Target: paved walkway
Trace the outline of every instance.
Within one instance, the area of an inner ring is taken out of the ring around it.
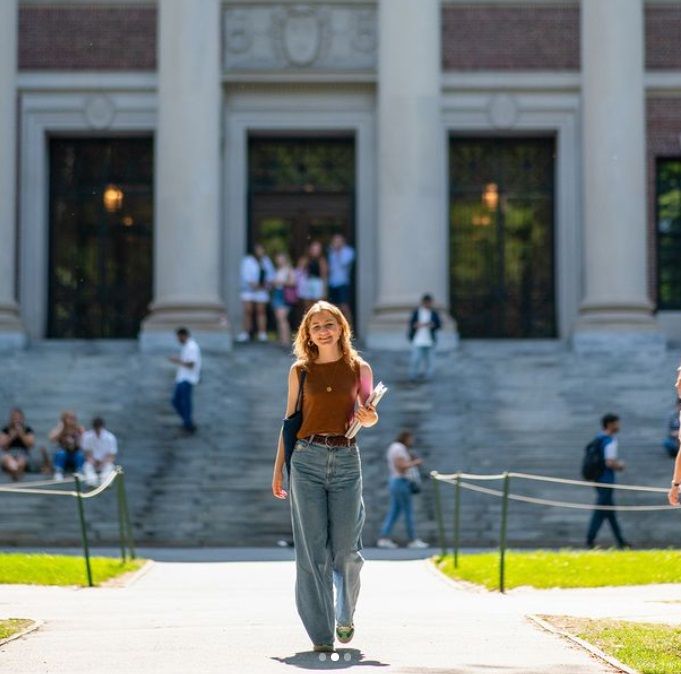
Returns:
[[[225,554],[212,556],[224,561],[200,562],[158,561],[127,587],[87,589],[3,586],[0,595],[0,617],[28,617],[45,621],[42,629],[0,648],[0,670],[4,673],[132,673],[263,674],[301,669],[330,670],[362,666],[361,672],[428,674],[460,673],[585,674],[614,671],[576,648],[526,621],[524,602],[490,593],[477,592],[458,587],[439,576],[425,560],[370,559],[364,567],[361,600],[356,616],[357,632],[354,642],[339,650],[339,661],[323,660],[311,651],[293,604],[294,569],[290,551],[270,552],[268,561],[244,561],[255,557],[239,550],[232,561],[225,561]]]

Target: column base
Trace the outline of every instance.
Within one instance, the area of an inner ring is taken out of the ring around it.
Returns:
[[[156,303],[151,306],[151,313],[142,323],[139,339],[139,347],[142,352],[156,352],[177,349],[176,329],[180,327],[187,327],[203,350],[214,352],[229,352],[232,348],[232,339],[230,326],[224,306],[218,303]]]
[[[615,355],[662,355],[666,350],[666,338],[647,307],[617,307],[600,309],[584,308],[576,324],[572,338],[572,345],[575,352],[582,354]]]
[[[28,342],[27,335],[25,331],[19,315],[17,306],[14,303],[9,305],[0,305],[0,351],[7,352],[26,348]]]
[[[395,307],[387,309],[377,309],[369,324],[366,339],[366,344],[369,349],[392,351],[405,351],[410,349],[410,343],[408,339],[409,320],[415,307]],[[456,350],[459,345],[459,338],[456,323],[451,317],[446,309],[436,306],[442,322],[442,328],[437,334],[437,352],[446,352]]]

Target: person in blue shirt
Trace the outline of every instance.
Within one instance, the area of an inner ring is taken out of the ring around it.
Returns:
[[[617,435],[620,429],[620,421],[618,416],[614,414],[605,414],[601,420],[602,432],[596,437],[602,441],[605,464],[604,472],[595,482],[605,484],[614,484],[616,480],[616,473],[625,469],[625,464],[618,457],[618,450]],[[606,519],[609,523],[619,549],[631,547],[623,536],[614,510],[602,510],[597,507],[593,512],[587,535],[587,548],[595,548],[595,540],[601,526]],[[596,487],[597,497],[595,506],[614,506],[614,489],[605,487]]]

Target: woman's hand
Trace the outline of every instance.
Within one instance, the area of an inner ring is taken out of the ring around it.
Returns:
[[[675,506],[679,506],[679,487],[672,486],[668,493],[668,500],[670,505]]]
[[[287,498],[287,492],[283,488],[283,470],[274,474],[272,482],[272,492],[275,497],[283,500]]]
[[[359,407],[355,413],[355,417],[360,423],[362,427],[373,427],[378,421],[378,415],[375,408],[371,405],[365,405]]]

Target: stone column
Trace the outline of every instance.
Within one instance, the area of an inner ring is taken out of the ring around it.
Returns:
[[[658,350],[664,347],[664,342],[654,320],[647,290],[647,263],[644,54],[643,0],[588,0],[581,3],[581,45],[582,67],[585,294],[572,341],[577,351]]]
[[[370,347],[405,349],[408,345],[405,335],[407,318],[424,292],[431,292],[444,320],[448,315],[448,231],[446,217],[445,155],[447,144],[441,120],[441,12],[439,0],[378,0],[378,155],[377,300],[367,339]],[[456,341],[452,321],[448,319],[439,344],[452,346]]]
[[[24,346],[26,339],[25,332],[20,320],[15,295],[16,263],[16,139],[17,135],[16,112],[17,41],[18,23],[17,18],[18,0],[7,0],[0,3],[0,92],[0,147],[2,151],[0,155],[0,267],[0,349],[11,349]]]
[[[175,344],[174,329],[181,324],[187,326],[202,344],[220,350],[230,348],[226,311],[219,293],[221,248],[219,199],[220,191],[221,86],[220,79],[220,0],[202,0],[198,2],[183,0],[160,0],[158,4],[158,118],[155,142],[155,166],[154,299],[149,317],[144,321],[141,342],[142,350]]]

